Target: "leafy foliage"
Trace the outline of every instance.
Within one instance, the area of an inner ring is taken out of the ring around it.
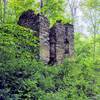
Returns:
[[[89,57],[90,52],[88,52],[89,47],[83,46],[87,45],[87,43],[83,45],[79,51],[79,47],[76,48],[77,56],[72,58],[66,58],[63,64],[59,65],[51,66],[46,65],[43,63],[39,61],[38,62],[34,59],[33,52],[34,48],[29,48],[37,46],[33,43],[33,39],[35,43],[37,39],[32,38],[32,32],[30,32],[30,30],[22,28],[22,27],[11,25],[6,25],[0,28],[0,37],[1,35],[0,42],[0,58],[1,56],[0,63],[0,98],[6,99],[9,100],[13,99],[18,100],[67,100],[65,99],[72,100],[78,99],[83,100],[87,100],[95,98],[98,98],[99,91],[98,89],[99,85],[96,78],[94,69],[94,65],[91,61],[87,60]],[[81,42],[79,43],[85,43],[80,40]]]
[[[43,7],[40,12],[39,6],[40,6],[39,2],[36,1],[38,0],[8,0],[7,4],[6,9],[5,23],[3,22],[4,12],[3,0],[0,0],[0,54],[0,100],[90,100],[94,99],[99,100],[100,98],[100,77],[99,79],[100,71],[100,34],[96,35],[95,43],[97,44],[95,48],[96,48],[96,53],[95,51],[96,58],[94,62],[93,59],[93,50],[92,43],[93,45],[93,40],[91,36],[87,38],[82,36],[78,33],[75,34],[75,56],[71,58],[67,58],[65,59],[63,64],[52,66],[45,65],[42,61],[38,61],[33,58],[37,58],[38,48],[39,44],[38,43],[38,39],[33,35],[37,33],[29,29],[24,28],[17,25],[14,23],[17,23],[18,16],[25,10],[29,9],[33,9],[36,13],[41,12],[45,14],[50,19],[51,25],[56,22],[55,21],[60,19],[64,21],[62,23],[71,22],[71,21],[68,15],[67,17],[63,16],[65,12],[65,0],[43,0],[44,2],[44,7]],[[88,0],[87,5],[91,10],[92,9],[96,7],[97,10],[99,10],[98,3],[96,3],[100,0]]]
[[[12,62],[13,60],[13,63],[17,64],[19,63],[27,63],[27,61],[27,59],[34,58],[35,54],[36,56],[37,54],[36,50],[37,52],[38,42],[37,43],[38,38],[34,36],[33,36],[35,32],[30,31],[32,30],[26,29],[24,28],[19,26],[13,25],[12,25],[8,24],[10,25],[5,25],[1,27],[0,28],[0,38],[1,36],[0,41],[0,65],[5,66],[5,65],[9,67],[7,68],[11,68],[8,66],[13,66]],[[25,62],[23,62],[23,60],[23,59],[26,60]],[[8,65],[6,64],[7,62],[8,64]],[[22,57],[22,61],[21,60]]]

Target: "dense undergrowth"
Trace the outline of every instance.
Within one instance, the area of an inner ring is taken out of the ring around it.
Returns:
[[[92,59],[91,56],[91,46],[86,43],[81,41],[78,39],[76,39],[75,43],[80,42],[75,47],[75,49],[76,53],[74,57],[68,58],[65,59],[63,64],[59,65],[51,66],[46,65],[42,62],[40,61],[36,61],[34,58],[35,55],[37,50],[36,50],[38,46],[37,41],[38,39],[35,37],[33,37],[33,32],[27,29],[18,26],[10,25],[6,25],[2,27],[0,27],[0,100],[98,100],[100,99],[99,92],[100,94],[99,88],[99,84],[96,77],[94,68],[95,64]],[[97,62],[99,62],[98,59]],[[80,47],[78,46],[81,45]]]

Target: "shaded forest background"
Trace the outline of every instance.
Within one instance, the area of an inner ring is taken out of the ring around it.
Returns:
[[[100,42],[100,16],[99,18],[100,10],[100,0],[85,0],[87,1],[81,0],[38,0],[40,1],[34,0],[0,0],[0,100],[56,100],[99,100],[100,98]],[[38,38],[32,36],[36,33],[29,29],[27,29],[17,25],[17,23],[18,19],[22,12],[27,10],[30,9],[34,10],[36,14],[41,13],[45,15],[50,21],[50,25],[52,26],[56,21],[57,20],[62,20],[62,23],[70,23],[74,25],[74,32],[75,30],[74,37],[74,46],[75,52],[73,56],[73,57],[66,58],[63,63],[64,64],[56,65],[52,66],[46,65],[41,61],[36,61],[34,58],[35,53],[32,53],[36,50],[34,48],[38,47],[38,46],[37,42]],[[79,31],[82,27],[78,25],[78,19],[77,17],[78,9],[81,9],[86,26],[88,30],[87,30],[89,34],[88,36],[83,34],[85,32]]]

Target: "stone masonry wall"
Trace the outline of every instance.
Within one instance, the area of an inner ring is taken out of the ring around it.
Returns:
[[[57,57],[56,55],[57,61],[59,63],[60,63],[64,60],[65,48],[64,50],[65,45],[64,42],[65,28],[63,24],[59,22],[57,22],[56,25],[56,30],[55,28],[56,34],[56,40],[57,38],[56,45],[56,53]]]
[[[50,48],[49,43],[49,22],[47,18],[42,16],[39,16],[39,32],[40,46],[40,59],[44,60],[46,63],[49,61],[49,48],[50,50],[49,46]]]
[[[38,53],[37,55],[39,59],[41,59],[46,63],[53,65],[56,63],[63,63],[61,62],[65,59],[63,58],[73,55],[74,51],[74,36],[73,31],[74,33],[73,25],[69,24],[62,24],[61,21],[57,21],[55,25],[50,29],[49,28],[49,22],[47,18],[42,15],[38,14],[34,14],[34,11],[30,10],[23,12],[21,16],[19,18],[18,24],[25,27],[32,29],[34,31],[36,31],[36,34],[33,34],[40,39],[39,40],[38,42],[39,44],[38,50],[37,48]]]
[[[30,10],[23,12],[22,14],[19,18],[18,24],[25,27],[32,29],[34,31],[36,31],[35,37],[36,35],[39,39],[38,43],[39,41],[39,47],[38,48],[40,49],[37,49],[38,53],[37,55],[38,57],[36,58],[39,58],[43,60],[47,63],[49,60],[49,40],[48,42],[49,38],[49,22],[47,18],[39,14],[35,15],[37,14],[34,14],[34,11]]]
[[[73,25],[69,24],[65,24],[64,27],[65,25],[65,30],[66,34],[67,38],[66,36],[67,40],[67,43],[66,43],[68,46],[65,47],[70,49],[69,50],[67,54],[66,52],[67,55],[72,56],[74,53],[74,30]],[[69,44],[70,45],[68,45],[68,44]]]
[[[63,61],[64,57],[64,51],[65,53],[64,46],[65,46],[64,43],[64,37],[65,29],[64,25],[59,22],[57,22],[50,30],[50,38],[49,36],[50,40],[50,49],[51,47],[50,52],[50,60],[51,64],[55,63],[58,62],[56,63],[61,63]]]
[[[49,49],[50,55],[48,64],[53,65],[57,62],[56,55],[57,57],[56,50],[56,42],[57,40],[56,35],[55,26],[51,28],[49,34],[49,41],[50,51]]]
[[[73,31],[74,33],[73,25],[69,24],[64,24],[66,25],[62,24],[59,20],[50,30],[50,36],[49,34],[50,42],[50,59],[49,63],[54,64],[54,63],[58,63],[58,64],[63,62],[64,58],[69,56],[73,55],[74,49],[74,36]]]

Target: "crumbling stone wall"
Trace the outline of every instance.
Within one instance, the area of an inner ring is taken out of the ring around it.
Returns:
[[[65,36],[66,34],[65,38],[66,36],[65,41],[65,46],[66,44],[65,49],[65,54],[71,56],[74,54],[74,29],[72,24],[64,24],[65,28]]]
[[[49,40],[50,52],[49,50],[50,54],[50,55],[49,59],[50,57],[48,64],[53,65],[57,62],[56,55],[57,57],[56,50],[56,40],[57,42],[56,34],[55,27],[53,27],[50,29],[49,36]]]
[[[29,28],[34,29],[34,25],[36,25],[36,15],[35,15],[33,10],[29,10],[24,12],[23,12],[20,17],[19,16],[18,24],[27,28]],[[35,30],[36,30],[36,29],[35,28]]]
[[[43,60],[47,63],[53,65],[56,63],[61,63],[65,57],[68,57],[68,55],[73,55],[74,49],[73,50],[74,46],[74,38],[73,29],[73,25],[69,24],[62,24],[61,21],[57,21],[57,22],[53,27],[49,29],[49,22],[47,18],[42,15],[38,14],[34,14],[34,11],[30,10],[23,12],[21,16],[19,18],[18,24],[25,27],[29,28],[36,32],[35,37],[36,35],[39,39],[39,41],[38,41],[40,45],[39,46],[37,50],[38,52],[38,58],[42,59]]]
[[[40,46],[40,59],[44,60],[46,63],[49,61],[49,48],[50,50],[49,46],[50,48],[49,43],[49,22],[47,18],[43,16],[39,16],[39,32]]]
[[[50,30],[49,39],[50,37],[50,59],[49,63],[51,64],[58,63],[62,63],[65,57],[67,57],[73,55],[74,47],[73,49],[74,45],[73,47],[74,43],[74,40],[73,35],[74,37],[73,30],[73,25],[69,24],[65,24],[65,25],[60,22],[62,21],[57,21],[57,22]]]
[[[39,49],[37,49],[38,51],[38,58],[39,58],[45,61],[46,62],[50,61],[49,60],[49,40],[48,42],[49,38],[49,22],[47,18],[39,14],[35,15],[33,10],[30,10],[23,12],[21,16],[19,18],[18,24],[25,27],[32,29],[34,31],[36,31],[35,37],[36,35],[39,39],[38,43],[39,41]]]
[[[50,59],[49,63],[52,64],[56,63],[57,62],[61,63],[59,62],[63,61],[64,55],[64,37],[65,29],[64,25],[60,22],[57,22],[50,30],[50,36],[49,34],[50,42]]]

